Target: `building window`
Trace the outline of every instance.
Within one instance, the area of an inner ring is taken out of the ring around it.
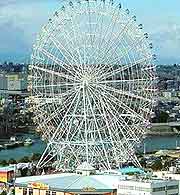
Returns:
[[[52,195],[56,195],[56,192],[54,191],[52,191]]]
[[[50,191],[46,191],[46,195],[51,195],[51,192]]]
[[[33,189],[30,188],[29,191],[29,195],[33,195]]]
[[[153,188],[153,192],[164,191],[165,191],[165,187],[161,187],[157,188]]]
[[[23,195],[27,195],[27,188],[23,188]]]
[[[152,192],[151,191],[151,189],[150,188],[140,187],[135,186],[135,190],[138,191]]]
[[[173,193],[175,194],[168,194],[171,195],[178,195],[178,193]]]
[[[130,190],[134,190],[134,186],[130,186],[120,185],[119,184],[118,189],[125,189]]]
[[[172,186],[167,186],[167,189],[170,190],[174,189],[178,189],[178,185],[174,185]]]

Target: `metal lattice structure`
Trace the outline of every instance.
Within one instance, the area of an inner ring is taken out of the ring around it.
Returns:
[[[108,169],[118,166],[125,161],[131,161],[136,165],[140,165],[135,155],[135,147],[141,142],[153,105],[153,98],[155,94],[155,81],[156,77],[155,68],[152,61],[155,56],[151,53],[152,45],[148,40],[148,33],[143,33],[142,24],[137,25],[135,16],[131,17],[128,10],[122,10],[121,5],[112,1],[90,0],[82,0],[67,3],[59,9],[49,21],[47,25],[43,27],[41,32],[33,49],[32,62],[30,66],[31,72],[31,102],[38,128],[43,138],[47,143],[47,147],[37,167],[42,167],[52,160],[56,161],[57,167],[65,169],[74,168],[79,164],[83,162],[87,162],[97,167],[101,167]]]

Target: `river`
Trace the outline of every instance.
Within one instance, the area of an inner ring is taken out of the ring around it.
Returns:
[[[21,137],[25,138],[29,137],[33,139],[35,142],[34,144],[30,146],[14,148],[15,149],[1,150],[0,153],[0,160],[8,160],[11,158],[18,160],[25,156],[30,156],[34,153],[42,153],[46,146],[46,144],[38,137],[33,134],[23,134],[25,135],[21,135],[17,138],[21,138]],[[173,149],[177,146],[180,146],[180,137],[178,136],[149,136],[144,139],[144,141],[139,149],[142,153],[144,149],[144,147],[146,152],[150,152],[155,151],[162,149]]]

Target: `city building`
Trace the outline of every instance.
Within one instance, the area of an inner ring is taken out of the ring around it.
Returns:
[[[107,176],[101,175],[90,175],[88,176],[70,173],[63,173],[61,174],[51,175],[35,176],[23,178],[17,178],[16,183],[15,191],[15,195],[60,195],[67,194],[65,195],[76,194],[96,194],[116,195],[117,193],[116,187],[112,185],[112,181],[114,180],[114,176],[106,175]]]
[[[12,182],[12,181],[14,177],[14,168],[10,166],[8,167],[4,167],[0,168],[0,183],[5,183]]]
[[[179,194],[180,192],[180,175],[177,171],[177,167],[171,167],[170,166],[169,171],[160,171],[154,172],[154,175],[158,177],[159,178],[164,179],[168,179],[177,180],[179,183]]]
[[[172,92],[170,91],[166,91],[162,92],[163,97],[167,98],[171,98],[172,96]]]
[[[120,181],[119,182],[117,186],[117,191],[118,195],[178,195],[179,193],[179,182],[175,180],[171,180],[153,179],[145,179],[139,178],[141,179],[137,179],[133,180],[134,179],[128,180],[129,179]]]
[[[0,81],[1,79],[0,86],[0,94],[17,94],[21,95],[23,92],[27,92],[27,73],[19,72],[13,72],[9,73],[5,72],[1,72],[0,75]]]

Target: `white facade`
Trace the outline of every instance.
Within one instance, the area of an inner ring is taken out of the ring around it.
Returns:
[[[28,89],[27,88],[27,75],[22,73],[11,73],[1,72],[0,75],[0,90],[16,91],[20,91]]]
[[[135,180],[137,181],[130,180],[126,180],[124,181],[120,181],[117,186],[117,195],[178,195],[179,193],[179,185],[178,181],[174,180]]]
[[[168,91],[164,91],[163,94],[164,97],[167,98],[171,98],[172,97],[172,93]]]
[[[164,171],[154,172],[154,176],[155,175],[158,177],[163,179],[164,178],[170,178],[174,180],[177,180],[179,183],[179,195],[180,193],[180,174],[175,173],[171,172],[172,170],[168,171]]]
[[[7,89],[11,91],[15,91],[17,90],[19,91],[24,89],[23,82],[24,81],[20,74],[10,74],[8,75],[7,76]]]

